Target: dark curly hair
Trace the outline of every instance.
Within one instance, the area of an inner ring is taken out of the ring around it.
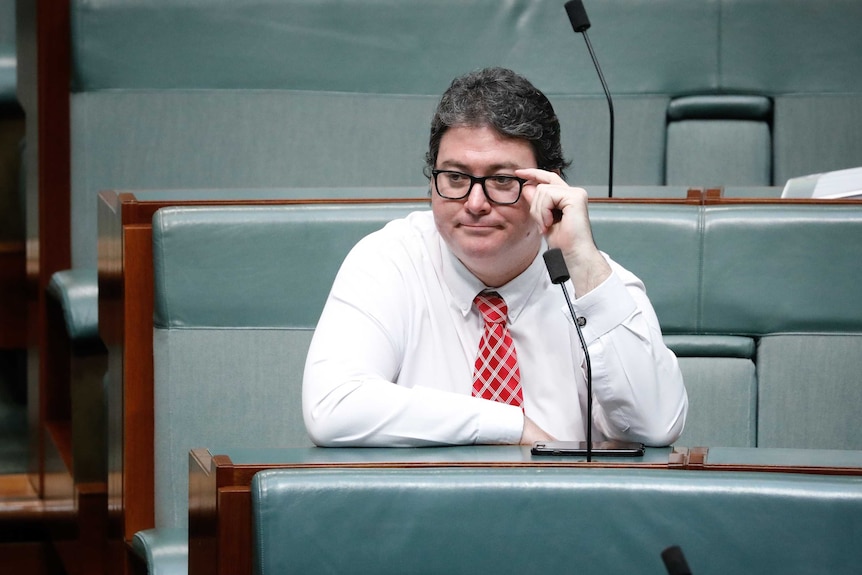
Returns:
[[[562,152],[559,121],[549,99],[525,78],[508,69],[496,67],[474,71],[456,78],[442,96],[431,123],[429,147],[426,157],[425,175],[429,178],[435,166],[442,136],[450,128],[456,126],[491,126],[502,135],[527,140],[532,147],[539,168],[550,171],[558,171],[562,176],[570,163],[564,159]]]

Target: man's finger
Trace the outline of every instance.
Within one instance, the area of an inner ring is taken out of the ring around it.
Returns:
[[[515,175],[541,184],[565,184],[564,180],[557,173],[539,169],[537,168],[524,168],[515,170]]]

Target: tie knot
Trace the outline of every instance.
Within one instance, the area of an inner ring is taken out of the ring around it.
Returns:
[[[482,292],[475,297],[474,301],[481,313],[485,322],[492,323],[504,323],[507,317],[508,309],[504,300],[497,292]]]

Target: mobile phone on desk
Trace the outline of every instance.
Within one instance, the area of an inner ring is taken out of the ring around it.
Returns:
[[[534,455],[567,456],[587,456],[587,442],[575,441],[542,441],[534,443],[530,453]],[[592,442],[591,456],[618,457],[636,457],[643,456],[645,452],[645,447],[643,443],[615,441]]]

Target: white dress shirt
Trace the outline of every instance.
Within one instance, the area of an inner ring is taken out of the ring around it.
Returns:
[[[360,241],[343,262],[316,329],[307,357],[303,385],[303,412],[307,429],[315,444],[330,446],[412,446],[454,444],[503,444],[519,442],[525,413],[541,428],[559,440],[585,440],[586,378],[584,355],[560,286],[551,283],[540,252],[528,269],[506,285],[495,289],[508,304],[508,326],[517,351],[524,401],[522,408],[472,397],[473,368],[484,323],[472,300],[485,287],[448,249],[436,229],[431,211],[420,211],[391,223]],[[606,281],[585,296],[576,299],[570,282],[565,282],[578,315],[587,319],[582,329],[591,358],[593,395],[593,439],[613,438],[664,446],[675,441],[682,431],[689,403],[676,357],[663,343],[658,322],[641,280],[608,258],[613,273]]]

